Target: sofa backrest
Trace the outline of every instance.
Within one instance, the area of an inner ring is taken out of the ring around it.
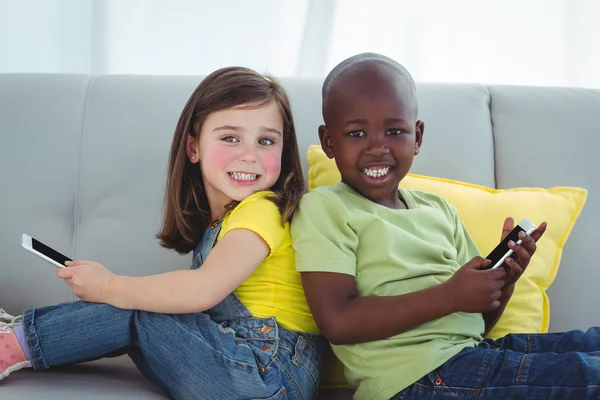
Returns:
[[[141,275],[188,267],[192,258],[162,249],[154,237],[160,227],[168,154],[171,140],[181,109],[202,77],[137,76],[25,75],[0,75],[0,186],[2,190],[0,214],[0,302],[0,306],[13,310],[73,299],[69,288],[54,276],[54,268],[19,248],[20,233],[28,233],[70,256],[101,262],[117,274]],[[600,91],[571,88],[552,88],[420,83],[418,87],[420,107],[419,117],[425,121],[424,146],[414,165],[413,172],[501,188],[524,186],[582,186],[589,190],[587,204],[566,246],[559,275],[550,292],[553,330],[583,328],[590,324],[590,312],[598,322],[596,283],[600,278],[600,271],[596,266],[594,228],[600,225],[600,173],[594,159],[600,132]],[[321,122],[320,79],[282,79],[292,101],[301,154],[305,156],[308,145],[318,143],[317,128]],[[573,312],[579,308],[585,316]]]

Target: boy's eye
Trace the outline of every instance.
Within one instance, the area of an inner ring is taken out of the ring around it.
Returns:
[[[220,140],[230,143],[238,143],[239,141],[236,137],[232,136],[227,136],[225,137],[224,137]]]
[[[349,136],[354,137],[361,137],[365,136],[365,133],[362,131],[352,131],[348,133]]]
[[[391,129],[387,131],[387,134],[397,136],[395,135],[400,135],[406,132],[400,129]]]
[[[275,143],[274,142],[272,139],[268,138],[263,138],[259,140],[258,143],[263,146],[269,146]]]

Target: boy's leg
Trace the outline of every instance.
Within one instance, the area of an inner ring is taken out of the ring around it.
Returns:
[[[495,341],[489,341],[493,347],[506,348],[519,352],[526,353],[535,353],[552,352],[560,354],[571,352],[593,352],[600,351],[600,327],[592,327],[586,331],[576,330],[560,333],[532,334],[510,334]]]
[[[268,398],[281,388],[280,380],[271,374],[261,375],[252,349],[242,340],[236,339],[235,332],[215,324],[205,313],[171,315],[119,309],[105,304],[78,302],[25,310],[23,320],[31,355],[32,366],[37,369],[92,360],[104,357],[129,353],[141,372],[176,398],[187,399],[201,398],[222,399],[236,398],[243,394],[251,398]],[[271,380],[273,385],[264,383]]]
[[[495,342],[487,341],[475,348],[467,348],[436,370],[421,379],[415,384],[397,395],[396,399],[425,398],[434,395],[438,398],[470,398],[475,396],[479,399],[497,399],[502,398],[535,400],[540,399],[575,399],[600,398],[600,342],[593,343],[594,338],[598,338],[598,329],[591,329],[586,332],[574,331],[561,334],[526,335],[511,335]]]

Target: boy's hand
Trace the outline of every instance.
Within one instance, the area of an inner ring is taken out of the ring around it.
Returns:
[[[541,238],[545,231],[547,226],[546,222],[544,222],[528,236],[525,232],[520,232],[519,236],[522,241],[521,245],[513,242],[509,242],[509,246],[513,251],[512,256],[505,259],[505,262],[508,267],[506,270],[507,274],[505,280],[505,287],[508,288],[516,283],[516,282],[524,272],[537,248],[536,242]],[[510,217],[505,220],[502,232],[501,241],[514,229],[514,220]]]
[[[61,268],[57,269],[57,276],[65,281],[72,289],[74,294],[82,300],[87,302],[108,303],[110,283],[115,275],[99,263],[80,260],[82,261],[74,261],[66,263],[67,268]]]
[[[448,301],[454,302],[454,308],[458,311],[477,313],[482,313],[495,310],[499,308],[501,304],[499,300],[502,294],[502,289],[505,285],[505,280],[506,272],[503,268],[499,268],[487,270],[477,270],[480,268],[489,265],[491,261],[480,257],[475,257],[457,271],[449,280],[444,283],[448,291]]]

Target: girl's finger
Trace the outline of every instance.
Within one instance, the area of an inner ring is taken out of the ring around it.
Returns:
[[[57,277],[61,279],[71,279],[75,272],[73,269],[69,268],[57,268],[56,273]]]

